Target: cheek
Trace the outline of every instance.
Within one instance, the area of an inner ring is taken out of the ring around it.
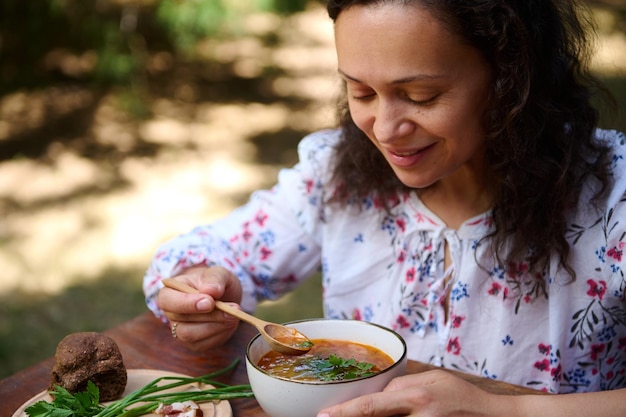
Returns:
[[[483,106],[472,104],[471,101],[467,103],[460,103],[461,105],[452,106],[431,119],[428,125],[432,131],[437,133],[440,137],[457,138],[462,146],[471,146],[472,142],[481,141],[484,136],[484,130],[482,125],[483,113]]]
[[[364,107],[353,103],[349,103],[349,108],[351,117],[356,126],[367,134],[371,130],[373,123],[373,118],[367,111]]]
[[[483,124],[483,116],[482,112],[474,112],[472,113],[468,113],[468,117],[464,118],[462,125],[457,126],[457,134],[464,139],[465,146],[471,148],[476,148],[481,146],[485,140],[485,130]]]

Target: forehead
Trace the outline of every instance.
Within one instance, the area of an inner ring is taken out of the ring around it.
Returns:
[[[335,38],[339,69],[343,72],[356,78],[367,76],[406,77],[408,73],[418,72],[427,74],[454,71],[457,67],[462,66],[475,59],[479,52],[465,43],[458,35],[453,33],[427,10],[415,4],[384,3],[382,4],[352,6],[341,13],[335,23]]]

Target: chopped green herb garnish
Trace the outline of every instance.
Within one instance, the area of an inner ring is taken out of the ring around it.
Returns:
[[[375,365],[365,362],[357,362],[354,358],[347,359],[339,357],[335,355],[330,355],[327,359],[319,358],[315,358],[311,360],[309,366],[315,370],[316,377],[323,381],[347,380],[370,376],[376,373],[372,369]]]
[[[293,347],[300,348],[309,348],[313,346],[314,344],[310,340],[306,340],[306,341],[295,343],[292,344]]]

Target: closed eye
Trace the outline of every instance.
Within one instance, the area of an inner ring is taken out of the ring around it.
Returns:
[[[373,99],[376,95],[375,93],[370,93],[372,94],[353,95],[351,96],[353,100],[360,101],[368,101]]]
[[[362,86],[354,86],[349,83],[346,85],[347,89],[347,93],[352,100],[359,101],[368,101],[376,97],[377,93],[373,89]]]
[[[406,94],[405,99],[411,103],[414,104],[422,106],[427,106],[434,103],[439,97],[441,95],[437,94],[436,94],[425,99],[420,99],[412,98],[410,95]]]

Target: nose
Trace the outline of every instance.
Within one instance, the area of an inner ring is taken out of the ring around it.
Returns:
[[[373,126],[373,132],[377,140],[382,143],[395,141],[395,139],[403,137],[414,132],[416,128],[415,122],[409,118],[406,109],[402,106],[391,101],[379,100],[376,110],[375,118]]]

